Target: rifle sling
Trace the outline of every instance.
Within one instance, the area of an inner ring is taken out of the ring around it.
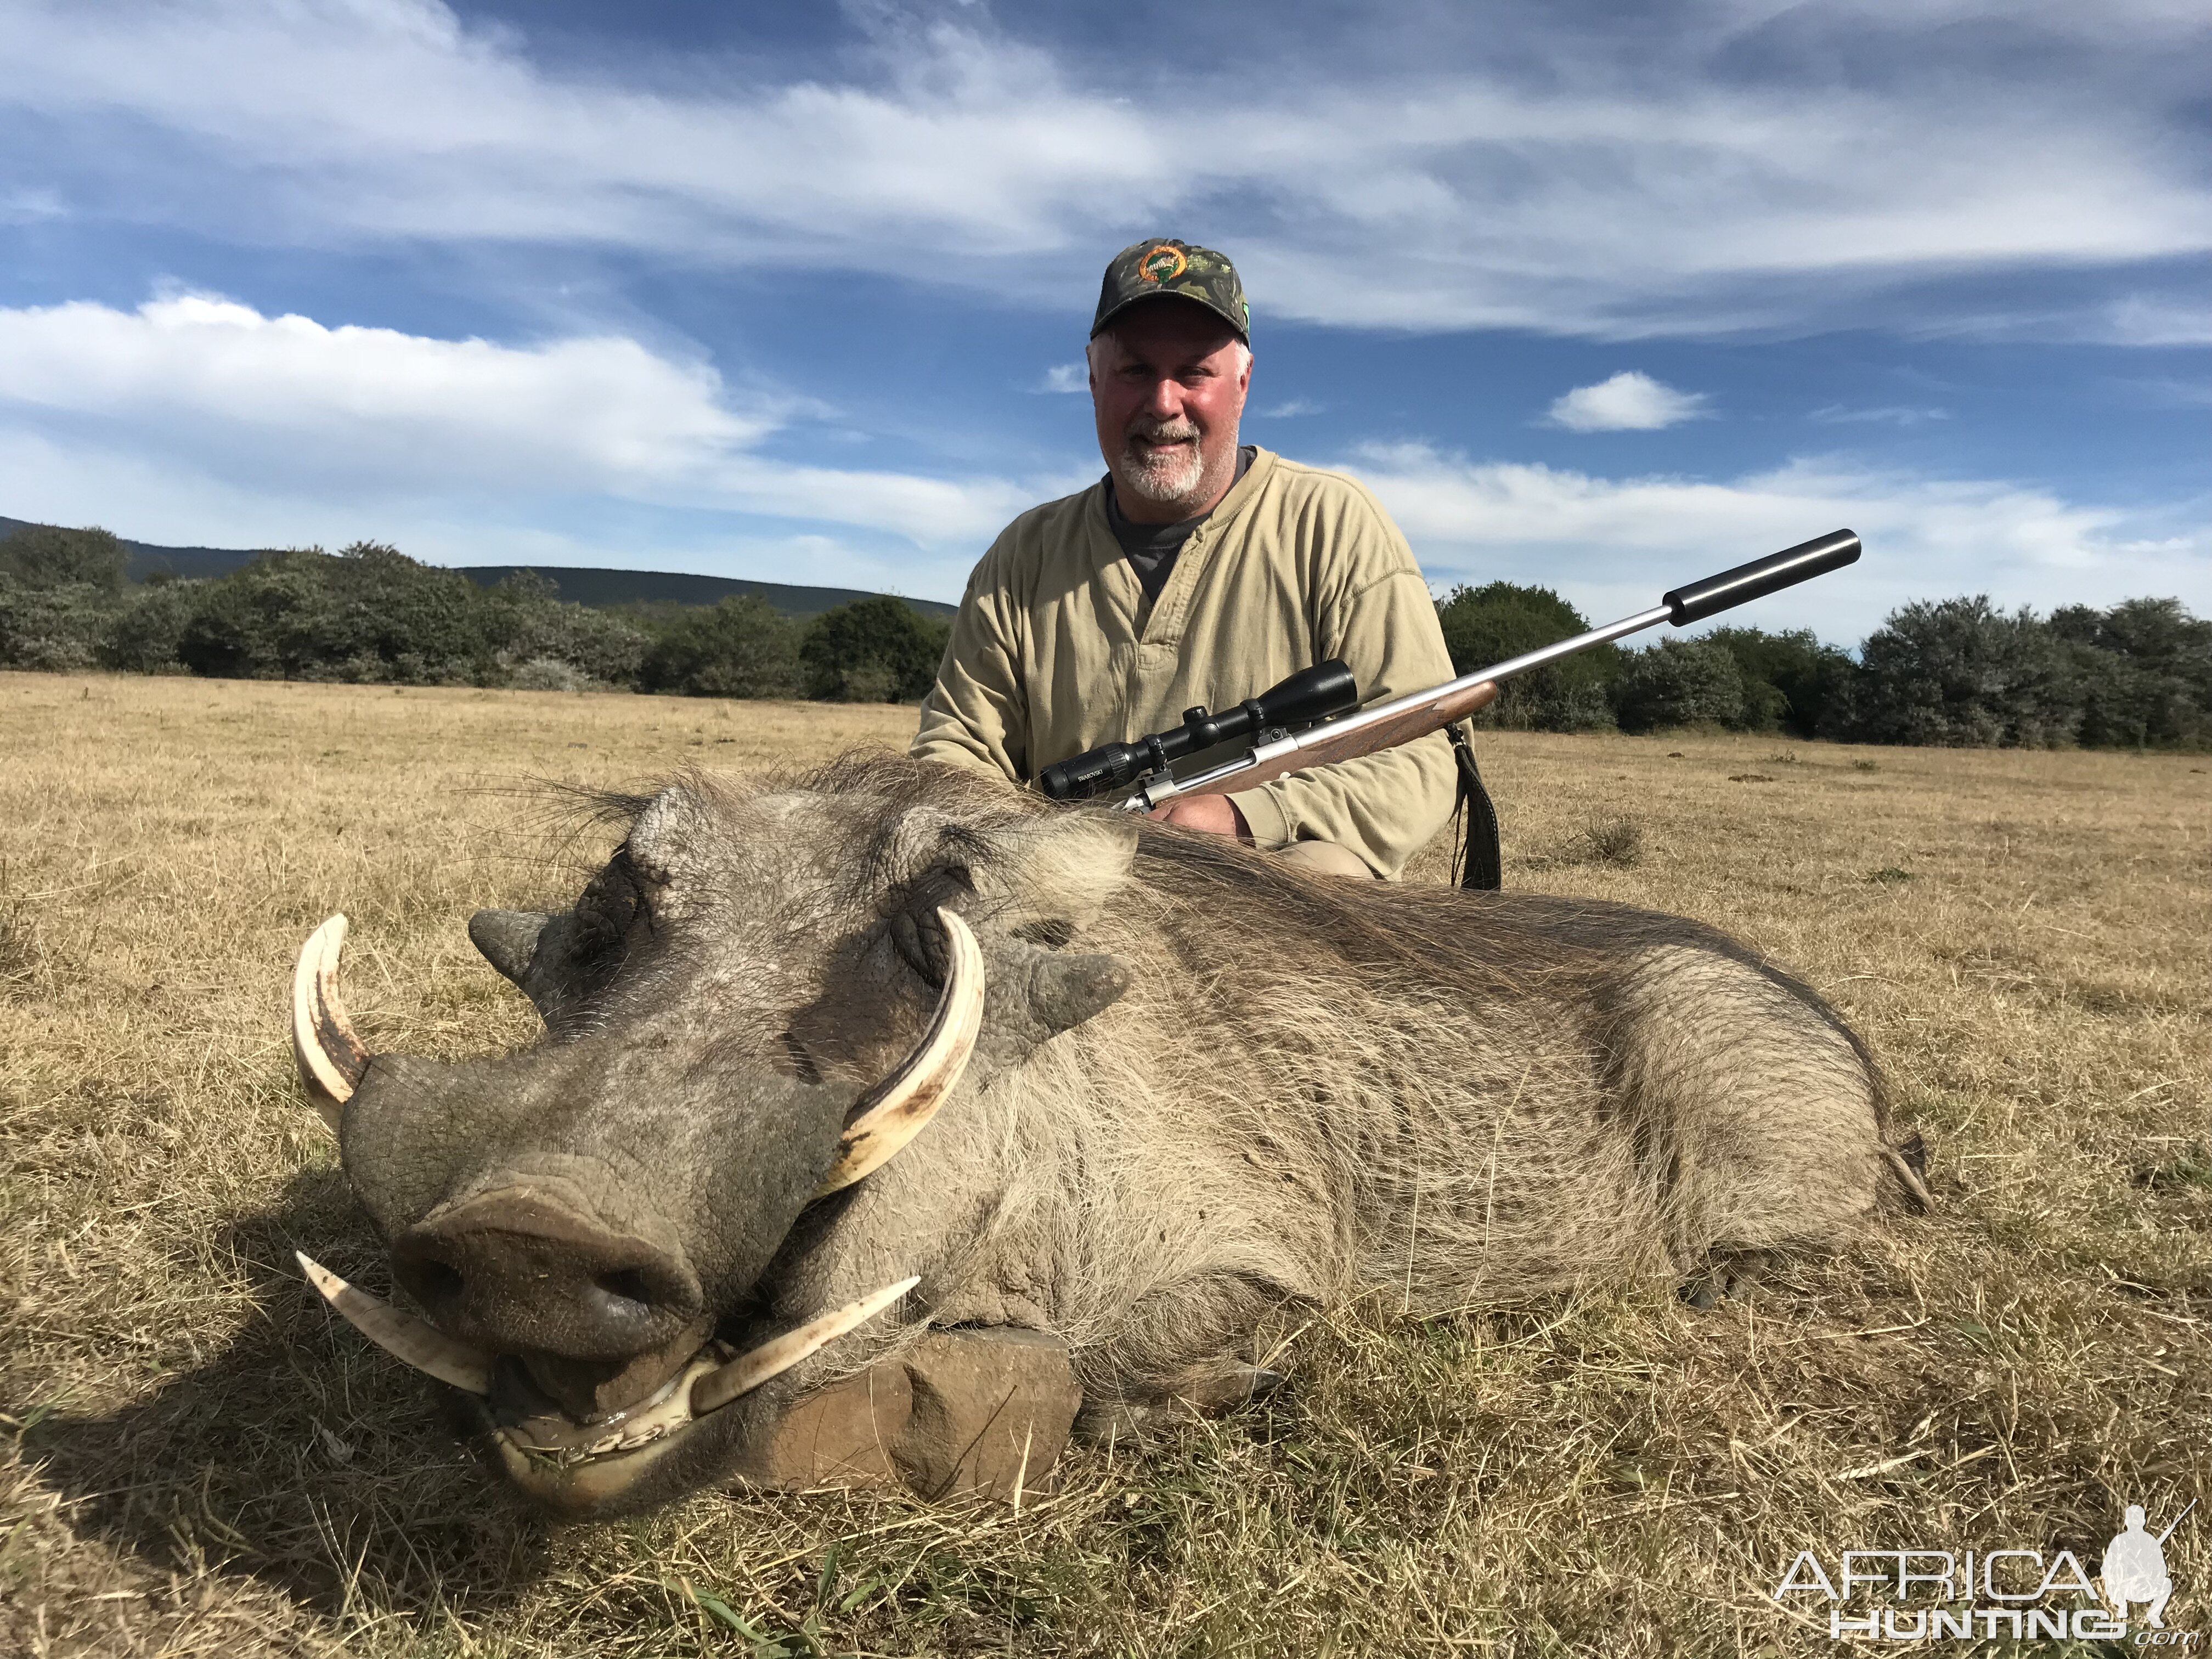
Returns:
[[[1480,776],[1471,743],[1463,726],[1455,723],[1447,730],[1454,751],[1458,777],[1458,806],[1465,814],[1465,838],[1460,857],[1459,886],[1470,890],[1499,890],[1502,887],[1502,853],[1499,829],[1493,805]]]

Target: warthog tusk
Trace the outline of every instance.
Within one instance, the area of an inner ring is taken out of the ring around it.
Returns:
[[[875,1316],[919,1284],[919,1277],[909,1277],[840,1308],[756,1347],[694,1382],[690,1398],[694,1419],[704,1416],[784,1372],[833,1340]]]
[[[489,1394],[492,1359],[481,1351],[443,1334],[422,1321],[356,1287],[301,1252],[295,1252],[307,1278],[333,1309],[374,1343],[403,1362],[456,1388],[480,1396]]]
[[[301,1079],[334,1133],[338,1130],[342,1108],[354,1092],[371,1056],[355,1034],[337,993],[338,963],[348,928],[347,918],[342,914],[331,916],[308,938],[299,956],[293,987],[292,1040]]]
[[[986,989],[983,958],[973,934],[959,915],[941,908],[937,913],[951,945],[946,977],[931,1025],[912,1055],[858,1103],[858,1114],[843,1132],[836,1159],[815,1193],[820,1198],[858,1182],[896,1155],[928,1121],[958,1083],[980,1030]]]

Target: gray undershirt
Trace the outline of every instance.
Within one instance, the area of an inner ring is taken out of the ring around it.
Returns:
[[[1156,605],[1185,544],[1212,511],[1172,524],[1157,525],[1133,522],[1125,518],[1119,509],[1110,473],[1101,481],[1108,523],[1150,602]],[[1241,446],[1237,453],[1237,465],[1231,487],[1244,476],[1256,457],[1256,446]]]

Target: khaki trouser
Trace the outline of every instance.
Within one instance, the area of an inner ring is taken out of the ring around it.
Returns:
[[[1364,860],[1340,843],[1319,840],[1300,840],[1283,848],[1274,855],[1304,874],[1320,874],[1345,878],[1372,878],[1373,872]]]

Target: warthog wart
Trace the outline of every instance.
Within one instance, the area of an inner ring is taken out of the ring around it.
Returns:
[[[792,780],[677,781],[653,796],[611,801],[627,837],[568,911],[477,913],[471,935],[544,1016],[543,1040],[508,1057],[444,1065],[362,1048],[337,1000],[337,925],[310,941],[295,985],[295,1039],[307,1088],[339,1124],[343,1164],[419,1319],[308,1265],[319,1287],[374,1340],[474,1397],[507,1473],[534,1497],[573,1513],[635,1509],[749,1471],[800,1403],[962,1328],[1042,1333],[1063,1346],[1094,1425],[1247,1397],[1258,1382],[1254,1339],[1273,1319],[1384,1285],[1415,1315],[1499,1304],[1601,1279],[1700,1273],[1717,1258],[1843,1247],[1880,1212],[1927,1200],[1917,1171],[1893,1145],[1877,1072],[1860,1042],[1812,990],[1698,922],[1589,901],[1304,878],[1249,848],[1100,808],[1063,808],[950,766],[861,755]]]

